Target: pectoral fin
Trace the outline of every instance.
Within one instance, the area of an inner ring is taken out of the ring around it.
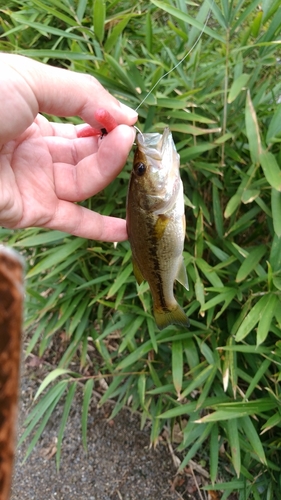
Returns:
[[[132,258],[133,270],[136,280],[139,286],[144,280],[144,278],[141,272],[137,263],[134,258]]]
[[[176,278],[177,281],[183,285],[186,289],[187,290],[189,290],[188,278],[187,276],[186,269],[183,258],[182,258],[178,271]]]

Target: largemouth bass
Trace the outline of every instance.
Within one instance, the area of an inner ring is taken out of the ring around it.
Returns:
[[[183,187],[179,172],[179,157],[174,144],[171,132],[167,126],[164,131],[163,135],[158,133],[139,133],[136,140],[137,146],[129,186],[127,201],[127,227],[132,253],[134,274],[139,285],[144,280],[148,280],[153,300],[153,307],[155,320],[158,328],[162,329],[171,324],[189,326],[189,321],[185,313],[174,297],[173,289],[175,280],[179,281],[188,291],[188,281],[182,254],[183,250],[185,234],[185,223]]]

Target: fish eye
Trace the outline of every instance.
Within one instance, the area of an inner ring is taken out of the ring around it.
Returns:
[[[146,165],[142,162],[138,162],[137,164],[136,162],[135,168],[134,166],[135,170],[135,171],[138,176],[142,176],[145,173],[146,169]]]

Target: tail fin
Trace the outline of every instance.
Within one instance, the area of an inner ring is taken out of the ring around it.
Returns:
[[[168,326],[172,324],[179,325],[185,327],[191,326],[189,320],[181,306],[177,302],[174,308],[167,310],[162,310],[154,308],[154,315],[157,327],[161,330]]]

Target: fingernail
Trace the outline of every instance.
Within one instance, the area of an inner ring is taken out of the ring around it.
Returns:
[[[137,119],[138,115],[138,113],[134,110],[128,106],[124,104],[119,101],[120,105],[120,108],[131,118]]]

